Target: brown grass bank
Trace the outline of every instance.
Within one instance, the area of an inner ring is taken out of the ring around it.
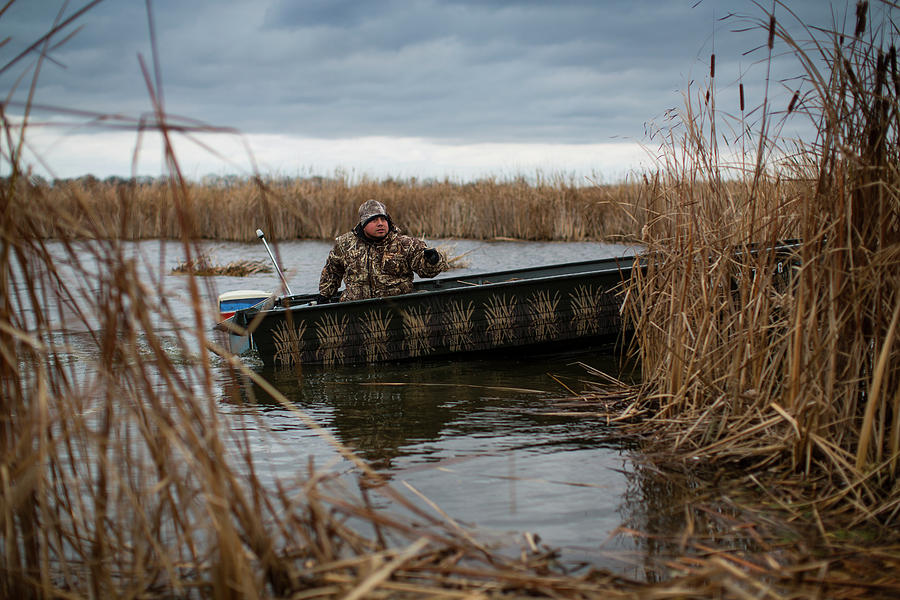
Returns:
[[[370,197],[385,201],[395,221],[412,234],[436,238],[552,240],[557,241],[607,240],[612,241],[633,240],[643,225],[639,208],[646,200],[642,183],[627,183],[593,186],[560,175],[529,180],[523,177],[510,180],[488,179],[473,182],[398,180],[350,180],[345,174],[330,178],[231,178],[204,183],[186,182],[182,191],[188,200],[193,226],[207,239],[245,241],[255,240],[255,229],[261,226],[272,240],[333,238],[352,226],[359,205]],[[52,238],[64,233],[59,229],[68,227],[73,234],[89,220],[100,235],[127,239],[178,238],[181,234],[175,198],[167,181],[99,180],[88,177],[16,188],[22,202],[49,204],[70,216],[65,223],[42,227],[40,234]]]
[[[900,80],[893,37],[895,22],[867,24],[868,3],[858,3],[854,31],[809,32],[814,42],[802,44],[789,36],[774,15],[764,21],[769,53],[788,47],[804,69],[807,78],[790,82],[798,90],[787,107],[759,106],[763,124],[751,146],[763,153],[745,160],[744,195],[738,199],[721,182],[723,165],[716,128],[747,130],[748,122],[726,123],[715,109],[714,68],[710,69],[709,92],[687,106],[681,133],[670,156],[686,156],[678,149],[693,149],[689,160],[669,164],[670,182],[661,181],[654,195],[642,241],[648,249],[649,267],[630,283],[628,308],[640,334],[635,344],[646,382],[631,410],[651,417],[637,427],[656,440],[649,447],[668,465],[702,465],[708,469],[758,477],[759,486],[796,519],[817,520],[823,539],[830,540],[826,523],[871,524],[894,532],[900,518],[900,200]],[[771,133],[782,119],[799,114],[814,121],[817,138],[789,152]],[[788,237],[802,240],[791,264],[768,252],[751,253],[753,245],[765,247]],[[812,188],[795,194],[786,185],[760,186],[760,182],[792,178],[812,182]]]

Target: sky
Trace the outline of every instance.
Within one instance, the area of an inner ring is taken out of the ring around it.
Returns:
[[[132,0],[106,0],[87,8],[87,0],[17,0],[0,17],[0,82],[10,123],[21,124],[30,101],[23,160],[36,174],[46,177],[164,175],[162,141],[153,131],[155,95],[169,123],[190,130],[173,133],[172,139],[182,173],[196,180],[208,175],[334,176],[468,180],[556,174],[596,182],[611,182],[654,167],[660,144],[659,130],[672,124],[671,115],[710,86],[710,55],[716,53],[715,98],[720,111],[738,115],[738,83],[744,83],[748,113],[763,100],[767,70],[766,11],[751,0],[189,0],[150,0]],[[798,38],[809,37],[800,25],[826,27],[852,16],[854,4],[820,0],[762,2]],[[772,105],[788,105],[796,67],[781,43],[776,44],[769,94]],[[25,51],[55,26],[76,15],[44,44]],[[4,142],[0,175],[9,174],[9,144]]]

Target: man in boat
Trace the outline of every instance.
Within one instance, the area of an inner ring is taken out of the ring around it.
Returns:
[[[448,269],[447,260],[437,249],[427,247],[424,241],[403,234],[393,223],[383,203],[370,198],[359,207],[359,221],[353,230],[337,237],[320,276],[318,303],[329,302],[338,289],[343,279],[346,287],[339,301],[393,296],[412,292],[414,273],[422,277],[431,278]]]

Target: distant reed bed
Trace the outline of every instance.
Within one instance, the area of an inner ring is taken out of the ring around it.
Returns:
[[[736,167],[717,158],[723,151],[715,129],[747,131],[749,107],[728,107],[739,123],[727,122],[715,108],[715,56],[711,58],[708,88],[687,104],[669,156],[667,175],[656,185],[641,242],[646,246],[647,269],[637,271],[627,290],[627,310],[638,331],[635,348],[645,381],[632,410],[653,416],[642,424],[663,460],[742,475],[797,520],[814,519],[823,540],[830,543],[827,518],[839,515],[849,522],[897,525],[900,515],[900,173],[900,80],[893,37],[897,23],[868,23],[868,2],[856,5],[855,31],[822,31],[806,45],[790,37],[773,14],[763,21],[770,54],[789,48],[807,73],[804,81],[791,81],[798,91],[786,106],[756,106],[752,151],[743,162],[742,194],[734,196],[733,185],[723,185],[723,173]],[[786,142],[770,134],[781,119],[798,114],[813,121],[818,135],[806,144],[785,149]],[[765,250],[790,237],[800,241],[791,257]]]
[[[396,222],[408,233],[436,238],[551,240],[568,241],[634,239],[640,230],[644,185],[628,182],[606,185],[586,185],[561,175],[532,179],[522,177],[509,180],[485,179],[476,182],[350,179],[342,174],[333,178],[315,177],[305,178],[263,177],[186,183],[183,191],[194,232],[211,240],[254,241],[256,227],[263,228],[271,240],[330,239],[354,226],[358,206],[371,197],[384,201]],[[63,233],[57,228],[68,227],[75,233],[89,219],[96,221],[91,228],[105,236],[125,239],[178,238],[182,233],[172,189],[165,180],[151,181],[100,180],[87,177],[18,188],[24,202],[47,203],[66,211],[69,217],[64,224],[47,224],[40,234],[51,238]]]

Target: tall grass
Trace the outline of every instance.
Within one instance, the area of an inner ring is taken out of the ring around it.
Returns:
[[[477,182],[353,179],[339,172],[335,177],[287,178],[265,177],[184,183],[196,224],[203,236],[215,240],[255,241],[255,227],[263,227],[271,239],[331,239],[353,226],[358,206],[371,197],[384,201],[396,223],[409,233],[436,238],[556,240],[569,241],[596,240],[623,241],[633,239],[643,223],[635,222],[643,186],[632,181],[600,186],[586,185],[561,175],[507,180],[485,179]],[[176,200],[165,181],[100,181],[89,177],[19,187],[16,192],[36,201],[65,209],[70,218],[63,224],[48,223],[39,234],[55,238],[65,226],[71,235],[89,218],[103,217],[95,227],[101,235],[128,239],[179,238]]]
[[[900,513],[898,466],[900,456],[900,283],[900,73],[897,69],[893,22],[866,26],[867,2],[858,5],[854,32],[808,31],[814,42],[801,44],[787,33],[775,15],[768,15],[763,29],[770,53],[790,49],[807,75],[787,107],[764,104],[753,152],[734,165],[706,158],[724,154],[715,133],[717,120],[724,119],[704,94],[686,107],[678,149],[692,149],[688,159],[670,163],[658,182],[643,239],[650,257],[648,270],[636,273],[629,291],[631,316],[640,334],[636,345],[645,377],[644,406],[654,406],[653,428],[666,450],[717,468],[732,465],[759,474],[769,469],[806,480],[802,498],[786,487],[769,490],[779,502],[800,514],[809,508],[858,520],[896,524]],[[815,120],[817,139],[790,151],[771,132],[787,113],[799,112]],[[766,247],[786,238],[801,238],[796,267],[781,274],[775,252],[748,253],[750,247]],[[737,197],[722,182],[725,169],[745,168],[739,180],[746,193]],[[742,120],[733,127],[744,132],[750,125]],[[712,68],[708,87],[714,93]]]

